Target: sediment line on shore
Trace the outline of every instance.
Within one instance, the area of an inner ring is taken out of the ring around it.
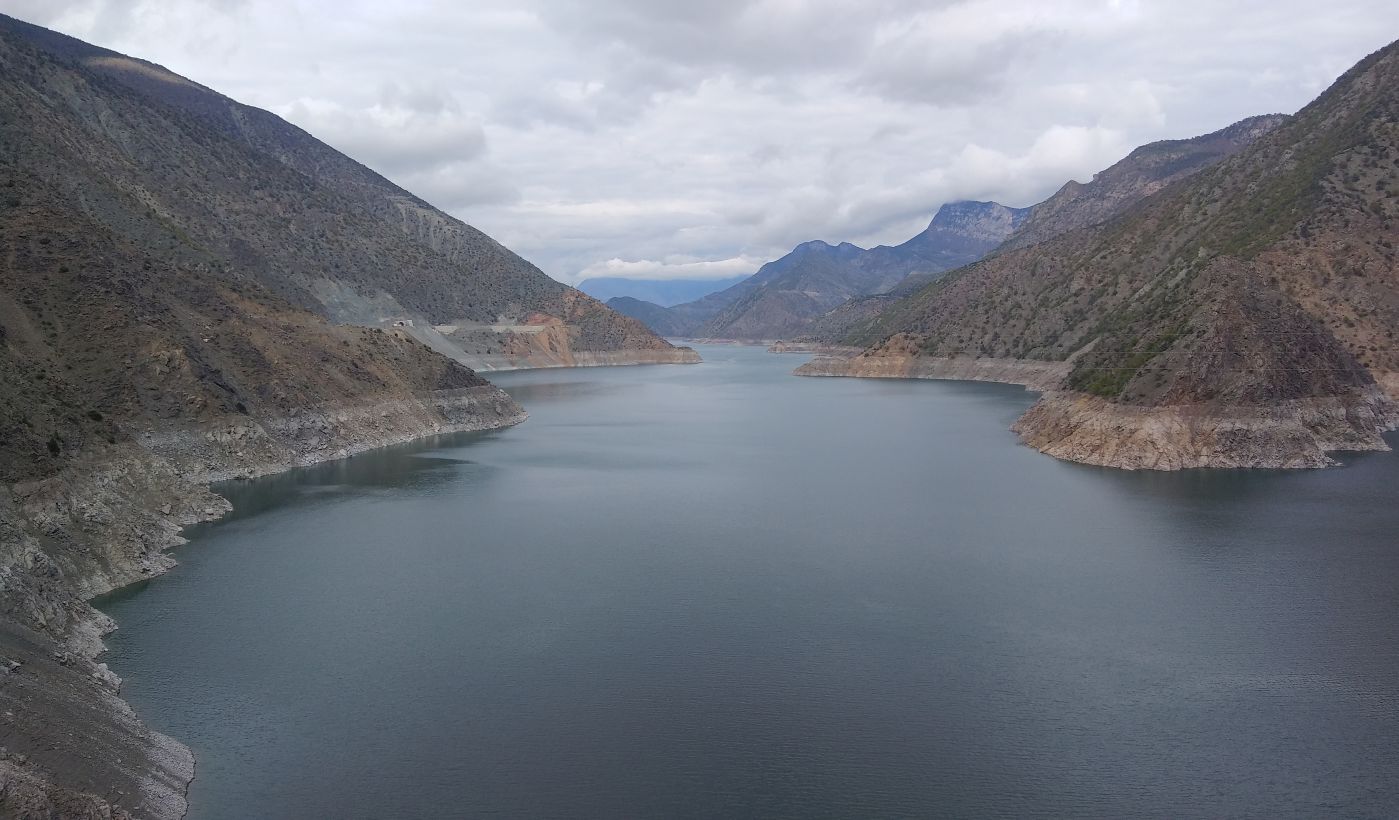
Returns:
[[[1382,434],[1399,427],[1399,406],[1379,387],[1353,395],[1280,401],[1268,406],[1219,405],[1133,406],[1061,388],[1071,363],[995,358],[855,355],[850,357],[820,356],[796,369],[796,376],[969,380],[1016,384],[1043,394],[1011,428],[1027,445],[1055,458],[1084,464],[1125,469],[1173,470],[1199,468],[1244,468],[1297,469],[1336,466],[1335,452],[1390,450]]]
[[[145,726],[119,695],[120,679],[97,660],[105,648],[101,639],[117,625],[89,603],[96,596],[161,575],[176,565],[168,550],[185,543],[182,527],[222,517],[232,506],[208,487],[210,482],[236,477],[249,478],[342,458],[435,435],[497,429],[522,422],[527,414],[503,391],[490,384],[417,397],[302,411],[271,419],[232,418],[213,424],[134,431],[134,439],[96,458],[78,460],[51,477],[7,486],[0,496],[0,585],[6,613],[0,624],[0,804],[0,815],[176,820],[185,814],[195,760],[187,746]]]

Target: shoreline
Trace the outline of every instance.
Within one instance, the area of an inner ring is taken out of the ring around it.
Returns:
[[[0,502],[6,525],[0,533],[0,552],[12,566],[51,567],[34,579],[19,577],[0,630],[0,696],[9,724],[0,723],[0,815],[177,819],[184,816],[196,763],[191,750],[177,739],[148,728],[120,696],[121,679],[99,660],[106,651],[103,641],[118,625],[92,602],[130,585],[163,575],[177,564],[170,551],[186,543],[185,528],[226,516],[232,504],[211,489],[212,482],[274,474],[440,435],[503,429],[525,421],[527,413],[502,390],[490,384],[417,397],[306,411],[260,422],[247,417],[141,432],[109,453],[77,460],[47,478],[7,486]],[[62,547],[40,542],[43,533],[60,533]]]
[[[703,363],[698,352],[688,347],[676,347],[670,350],[594,351],[580,351],[563,354],[534,353],[517,355],[495,354],[485,354],[466,357],[461,361],[478,373],[509,372],[521,370],[566,369],[570,368],[691,364]]]
[[[1399,428],[1399,405],[1377,386],[1356,395],[1286,400],[1271,406],[1183,405],[1131,406],[1060,388],[1072,363],[1017,359],[892,356],[821,356],[796,368],[794,376],[982,381],[1015,384],[1040,394],[1036,401],[1010,428],[1027,445],[1053,458],[1081,464],[1129,470],[1236,469],[1311,469],[1340,465],[1332,453],[1392,450],[1383,434]]]
[[[340,406],[295,409],[278,417],[226,416],[208,423],[155,426],[128,424],[130,439],[99,455],[80,456],[50,476],[6,485],[0,495],[0,567],[51,566],[55,580],[41,583],[20,575],[18,592],[0,623],[0,710],[29,720],[22,726],[0,724],[0,814],[97,818],[179,820],[188,811],[187,796],[198,762],[181,741],[147,727],[120,695],[121,679],[100,660],[107,649],[102,639],[118,627],[93,601],[162,575],[178,564],[171,551],[187,543],[186,528],[224,518],[233,507],[211,484],[271,475],[438,436],[505,429],[525,421],[528,415],[502,388],[489,384]],[[702,358],[691,348],[570,353],[568,362],[525,358],[497,371],[699,363]],[[40,532],[61,532],[64,546],[40,545]]]

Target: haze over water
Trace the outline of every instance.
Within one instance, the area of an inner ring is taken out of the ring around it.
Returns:
[[[236,514],[196,531],[175,572],[103,603],[120,624],[106,661],[126,680],[123,692],[149,724],[191,745],[198,759],[190,817],[1033,817],[1389,816],[1399,801],[1399,456],[1371,453],[1330,471],[1129,473],[1058,462],[1020,445],[1007,428],[1033,396],[1008,385],[790,378],[800,359],[751,348],[703,347],[705,365],[493,374],[532,414],[518,428],[389,450],[226,488]]]

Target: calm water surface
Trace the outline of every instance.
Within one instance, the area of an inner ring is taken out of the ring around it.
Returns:
[[[705,365],[516,373],[497,377],[532,413],[529,422],[504,432],[446,438],[225,488],[236,506],[230,519],[198,529],[171,575],[103,602],[120,623],[108,659],[147,722],[193,746],[198,759],[191,818],[310,817],[1385,817],[1399,814],[1399,457],[1374,453],[1329,471],[1134,474],[1061,463],[1020,446],[1007,428],[1031,396],[1004,385],[789,378],[799,359],[750,348],[705,347]]]

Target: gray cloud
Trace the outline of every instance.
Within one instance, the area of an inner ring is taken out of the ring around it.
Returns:
[[[280,112],[326,142],[389,176],[415,174],[480,159],[486,153],[486,136],[481,124],[473,119],[443,112],[426,114],[414,110],[376,106],[366,109],[346,109],[326,101],[302,101],[294,103]]]
[[[941,203],[963,197],[1031,205],[1071,177],[1083,180],[1145,141],[1203,133],[1255,113],[1297,110],[1354,62],[1399,33],[1399,6],[1389,0],[1341,0],[1322,6],[1300,0],[763,0],[479,0],[469,4],[432,0],[388,4],[365,0],[0,0],[0,10],[167,66],[243,101],[278,112],[425,198],[476,225],[566,282],[601,273],[658,278],[730,274],[813,238],[869,244],[901,241],[923,226]]]

